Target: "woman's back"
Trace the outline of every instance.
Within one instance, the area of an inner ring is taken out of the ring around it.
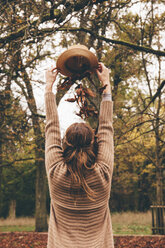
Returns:
[[[51,217],[49,228],[49,232],[52,233],[52,237],[56,237],[53,242],[53,246],[47,246],[50,247],[72,247],[76,248],[91,247],[91,248],[98,247],[113,247],[111,244],[112,241],[111,236],[112,231],[110,227],[111,222],[108,202],[110,190],[110,180],[109,175],[104,175],[105,172],[100,170],[99,166],[96,166],[92,172],[87,178],[87,182],[94,191],[96,196],[92,202],[85,194],[80,196],[77,189],[77,194],[74,199],[70,192],[70,177],[68,177],[67,167],[65,164],[61,164],[54,171],[55,175],[52,183],[51,192]],[[49,239],[51,239],[51,235],[50,235]]]

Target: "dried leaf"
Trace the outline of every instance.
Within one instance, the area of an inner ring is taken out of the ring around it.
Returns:
[[[74,81],[73,81],[69,78],[70,79],[66,78],[63,83],[58,86],[57,89],[60,90],[69,90],[72,85],[74,84]]]
[[[90,89],[89,88],[85,88],[83,89],[86,95],[88,96],[95,97],[96,96],[94,92]]]
[[[104,87],[99,88],[99,93],[102,94],[105,89],[106,89],[107,85],[107,84],[103,86]]]
[[[74,98],[69,98],[64,101],[73,102],[74,102],[78,99]]]
[[[1,232],[0,235],[0,240],[1,240],[0,244],[0,248],[7,248],[12,247],[23,248],[21,247],[27,248],[31,247],[40,248],[44,248],[46,247],[47,239],[47,234],[40,235],[42,234],[38,233],[32,232],[27,233],[19,232],[9,232],[5,233]],[[165,235],[158,236],[156,235],[145,236],[139,235],[131,235],[133,236],[127,235],[119,235],[114,237],[115,245],[115,247],[121,248],[163,248],[165,243]]]
[[[82,102],[81,97],[80,95],[77,99],[77,102],[78,104]]]
[[[93,108],[88,108],[87,110],[90,112],[94,112],[96,110]]]
[[[76,93],[78,97],[79,96],[82,94],[82,90],[83,89],[80,88],[76,89]]]
[[[84,102],[84,107],[87,107],[88,105],[88,103],[86,99]]]
[[[82,114],[80,113],[76,113],[76,115],[82,118]]]

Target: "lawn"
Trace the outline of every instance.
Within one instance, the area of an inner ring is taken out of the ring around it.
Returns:
[[[152,233],[152,221],[151,212],[149,211],[145,213],[141,213],[137,212],[138,213],[130,212],[116,213],[112,214],[112,220],[113,230],[114,234],[121,235],[121,234],[128,235],[151,235]]]
[[[35,222],[34,218],[24,217],[25,218],[8,219],[0,219],[0,232],[30,232],[35,230]]]
[[[151,227],[151,214],[149,210],[148,212],[144,213],[125,212],[121,213],[113,213],[112,216],[112,220],[113,230],[114,234],[121,235],[121,234],[128,235],[150,235],[152,234]],[[34,218],[17,218],[15,219],[0,219],[0,232],[14,232],[18,231],[23,232],[27,232],[34,231],[35,229],[35,222]]]
[[[124,212],[122,213],[113,213],[112,218],[114,237],[115,248],[160,248],[165,248],[165,236],[156,236],[158,235],[147,236],[152,234],[151,229],[151,212],[143,213]],[[34,218],[18,218],[13,220],[9,219],[0,219],[0,248],[46,248],[47,240],[47,233],[38,233],[34,232],[35,228],[35,222]]]

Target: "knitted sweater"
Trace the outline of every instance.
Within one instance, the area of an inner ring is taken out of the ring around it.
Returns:
[[[87,183],[95,193],[95,200],[93,201],[85,196],[87,195],[76,197],[76,203],[72,194],[70,194],[70,190],[71,178],[63,158],[63,153],[61,145],[61,140],[58,116],[56,102],[54,94],[51,92],[45,93],[46,117],[46,126],[45,130],[46,134],[46,149],[45,154],[47,175],[51,200],[50,218],[49,222],[48,241],[47,248],[114,248],[113,236],[109,206],[109,201],[113,168],[114,153],[113,140],[112,113],[113,105],[111,101],[101,101],[100,111],[98,135],[98,154],[96,160],[95,167],[87,174],[86,179]]]

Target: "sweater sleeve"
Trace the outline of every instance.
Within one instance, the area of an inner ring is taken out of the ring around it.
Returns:
[[[97,143],[98,141],[98,149],[97,160],[96,160],[98,164],[102,164],[107,167],[112,173],[113,169],[114,151],[113,131],[112,119],[113,117],[113,102],[108,100],[105,100],[101,102],[100,109],[99,123],[98,136]]]
[[[52,92],[47,92],[49,93],[45,93],[45,99],[46,117],[45,136],[45,161],[47,174],[48,174],[50,170],[56,166],[59,162],[63,161],[63,155],[61,143],[61,137],[59,123],[57,108],[55,96]]]

